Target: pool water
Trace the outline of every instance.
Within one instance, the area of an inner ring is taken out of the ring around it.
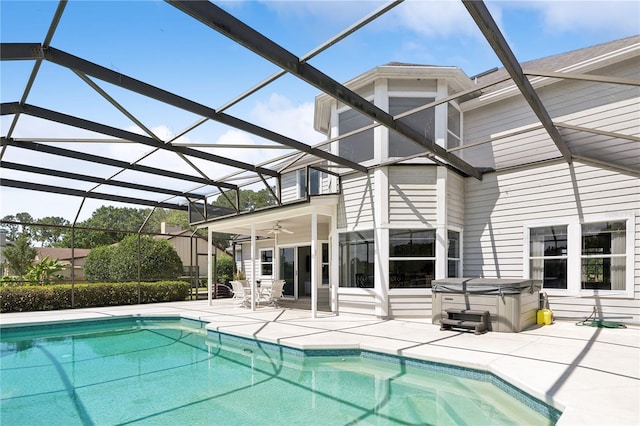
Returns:
[[[122,425],[126,424],[183,425],[217,424],[232,425],[344,425],[430,424],[445,425],[553,424],[559,414],[551,408],[551,419],[532,408],[491,383],[439,372],[426,363],[353,351],[331,352],[310,356],[292,349],[205,331],[202,322],[174,319],[121,319],[40,328],[34,334],[33,327],[2,329],[0,385],[1,393],[0,417],[3,425]]]

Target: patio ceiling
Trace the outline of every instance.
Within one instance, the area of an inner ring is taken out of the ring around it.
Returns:
[[[305,55],[300,57],[215,4],[202,1],[168,1],[155,6],[175,9],[176,19],[190,20],[195,38],[222,37],[223,42],[247,49],[246,55],[258,55],[278,70],[215,108],[204,100],[206,96],[180,94],[181,80],[189,78],[189,69],[162,87],[153,82],[161,79],[153,73],[153,66],[138,72],[145,75],[145,81],[123,72],[100,55],[100,44],[91,51],[52,46],[55,36],[62,30],[61,44],[73,47],[70,38],[83,36],[83,27],[66,24],[65,14],[74,12],[75,2],[60,1],[42,41],[1,42],[0,51],[3,75],[9,73],[20,76],[23,83],[19,96],[9,99],[2,95],[1,113],[11,123],[2,127],[0,159],[1,187],[164,208],[186,210],[189,203],[211,199],[227,189],[274,187],[283,172],[303,165],[314,165],[335,173],[368,172],[367,167],[330,152],[327,144],[300,140],[227,112],[246,101],[250,96],[283,78],[289,78],[293,85],[309,85],[372,118],[376,123],[402,135],[424,148],[424,156],[454,169],[463,175],[481,179],[484,172],[527,163],[525,151],[505,163],[464,160],[461,153],[481,144],[496,142],[499,138],[492,138],[448,151],[406,124],[401,116],[395,117],[369,102],[309,61],[398,7],[403,7],[402,1],[392,1],[372,11]],[[556,147],[550,151],[549,159],[589,161],[639,176],[640,166],[627,152],[640,147],[640,139],[626,131],[595,129],[577,124],[553,121],[530,78],[577,79],[597,84],[622,84],[636,89],[640,84],[637,80],[584,74],[537,70],[523,70],[485,5],[478,1],[463,0],[464,5],[508,73],[474,91],[500,84],[514,85],[536,115],[540,126],[526,130],[550,139]],[[207,142],[192,142],[187,138],[212,123],[234,131],[239,141],[222,146]],[[151,105],[165,108],[165,114],[172,119],[170,137],[152,128]],[[239,63],[210,69],[211,77],[201,82],[202,90],[224,86],[226,76],[217,76],[215,71],[233,72]],[[56,86],[62,81],[62,72],[75,78],[74,95],[87,100],[81,104],[71,102]],[[120,112],[119,118],[105,118],[101,104]],[[132,40],[132,46],[122,46],[129,54],[142,55]],[[257,138],[258,142],[244,143],[243,133]],[[465,90],[446,99],[458,99],[471,93]],[[246,153],[251,150],[260,150],[260,159]],[[126,16],[129,23],[147,16]],[[53,129],[44,134],[38,134],[37,129]],[[193,58],[193,66],[198,66],[198,58]],[[55,129],[46,123],[58,123]],[[112,42],[106,36],[102,43]]]

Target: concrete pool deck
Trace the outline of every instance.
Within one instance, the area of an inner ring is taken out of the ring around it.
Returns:
[[[640,425],[640,328],[613,329],[578,326],[573,322],[558,321],[554,325],[533,327],[519,333],[504,333],[490,332],[483,335],[440,330],[439,326],[433,325],[430,318],[385,320],[369,316],[320,312],[312,320],[310,311],[301,309],[260,307],[254,311],[241,307],[230,299],[221,299],[208,306],[207,301],[197,301],[38,312],[8,313],[0,314],[0,325],[5,326],[121,316],[159,316],[174,315],[210,322],[207,328],[230,334],[303,349],[327,348],[369,350],[484,370],[493,373],[537,398],[563,411],[558,425]]]

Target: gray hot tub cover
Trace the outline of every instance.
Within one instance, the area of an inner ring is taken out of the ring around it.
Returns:
[[[476,278],[449,278],[447,279],[434,280],[432,283],[432,292],[437,293],[454,293],[493,294],[501,295],[510,294],[519,294],[525,291],[532,293],[541,289],[541,280],[515,279],[498,279]]]

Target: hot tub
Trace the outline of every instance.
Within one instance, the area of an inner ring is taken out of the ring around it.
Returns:
[[[440,320],[447,317],[446,309],[461,309],[479,311],[488,311],[490,315],[489,331],[502,332],[519,332],[532,325],[536,324],[536,314],[540,304],[540,298],[541,280],[511,279],[460,278],[437,279],[432,282],[433,307],[432,324],[440,324]]]

